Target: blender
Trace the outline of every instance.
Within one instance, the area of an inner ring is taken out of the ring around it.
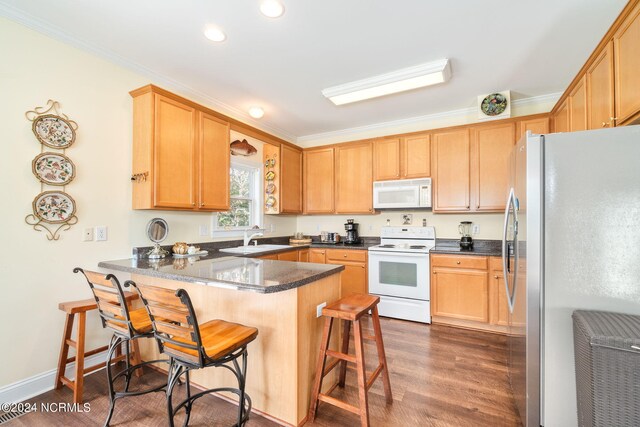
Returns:
[[[471,236],[472,230],[472,221],[462,221],[458,227],[459,232],[462,236],[460,240],[460,247],[463,249],[471,249],[473,246],[473,240]]]

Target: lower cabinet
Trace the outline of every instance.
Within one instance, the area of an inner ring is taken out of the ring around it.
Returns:
[[[295,250],[286,252],[278,253],[277,256],[277,260],[284,261],[290,261],[297,262],[298,260],[298,250]]]
[[[309,252],[308,262],[324,264],[326,259],[326,250],[324,249],[311,248],[310,247]]]
[[[309,249],[300,249],[302,250],[298,250],[298,257],[297,261],[300,262],[309,262]]]
[[[355,293],[368,294],[367,251],[360,250],[326,249],[326,264],[344,265],[345,269],[342,274],[341,280],[342,286],[341,296],[344,297]]]

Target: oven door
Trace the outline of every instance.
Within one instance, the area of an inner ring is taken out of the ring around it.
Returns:
[[[429,254],[369,251],[369,294],[384,295],[429,301]]]

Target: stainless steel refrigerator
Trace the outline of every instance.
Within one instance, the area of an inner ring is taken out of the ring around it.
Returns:
[[[619,128],[549,135],[527,135],[515,146],[511,156],[511,178],[504,226],[503,249],[503,263],[509,310],[509,372],[512,389],[523,424],[527,426],[564,427],[578,426],[571,313],[576,309],[592,309],[640,314],[640,125]]]

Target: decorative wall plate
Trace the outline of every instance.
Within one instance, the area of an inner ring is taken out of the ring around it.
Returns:
[[[270,195],[270,194],[274,194],[276,190],[276,186],[271,181],[266,187],[265,192]]]
[[[71,196],[61,191],[45,191],[36,196],[33,202],[33,212],[36,218],[44,222],[54,224],[67,222],[74,216],[76,208],[75,202]]]
[[[32,162],[32,170],[35,176],[42,182],[49,185],[62,186],[71,182],[75,176],[75,166],[69,158],[61,154],[49,152],[44,152],[35,157]]]
[[[493,93],[488,95],[482,100],[480,108],[483,113],[488,116],[496,116],[502,114],[506,110],[508,103],[507,98],[503,94],[499,93]]]
[[[271,181],[275,179],[275,172],[273,171],[268,171],[265,176],[266,178],[266,180]]]
[[[274,196],[268,196],[265,202],[266,207],[270,208],[275,206],[276,202],[276,200]]]
[[[67,120],[59,116],[48,114],[46,115],[38,116],[33,122],[32,129],[39,142],[49,147],[61,149],[67,148],[73,144],[76,136],[74,126]]]

